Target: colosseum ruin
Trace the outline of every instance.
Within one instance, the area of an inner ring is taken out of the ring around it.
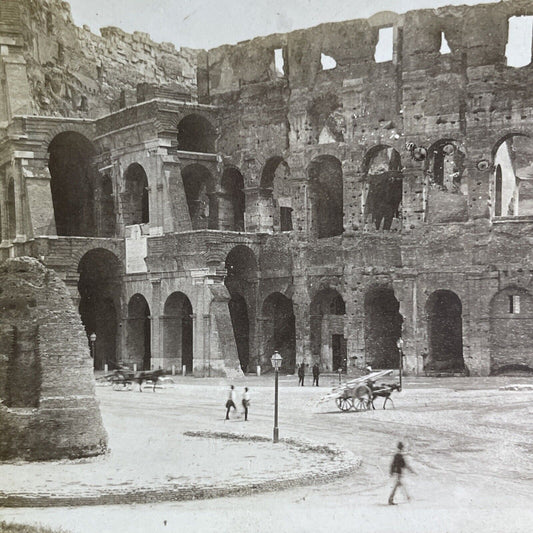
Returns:
[[[531,46],[522,57],[509,57],[509,43],[520,24],[533,19],[533,5],[526,0],[412,11],[400,15],[386,11],[370,17],[263,37],[206,51],[153,42],[147,34],[105,27],[99,36],[74,25],[68,4],[59,0],[1,0],[0,7],[0,259],[31,255],[57,274],[66,285],[88,336],[95,333],[94,369],[136,364],[138,368],[176,368],[197,376],[229,375],[269,368],[272,351],[281,351],[285,372],[293,372],[297,363],[320,364],[324,370],[399,367],[397,340],[403,338],[404,370],[415,375],[461,374],[482,376],[533,368],[533,110]]]

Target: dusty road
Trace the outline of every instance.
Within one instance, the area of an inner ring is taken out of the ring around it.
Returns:
[[[296,532],[333,531],[430,533],[451,532],[530,532],[533,528],[533,392],[513,392],[496,390],[506,382],[533,382],[524,378],[409,380],[403,392],[395,397],[396,409],[359,413],[338,411],[333,402],[316,405],[316,401],[328,388],[295,387],[296,378],[282,378],[280,384],[280,434],[344,446],[363,458],[363,465],[355,475],[327,484],[253,496],[149,505],[90,507],[57,509],[1,509],[1,519],[41,523],[81,533],[143,532],[150,531],[226,532],[255,531]],[[271,436],[273,401],[271,378],[252,378],[235,381],[239,394],[245,384],[251,387],[252,400],[249,423],[238,418],[228,422],[223,421],[226,382],[219,380],[181,380],[177,387],[151,392],[115,392],[108,388],[98,388],[104,422],[109,431],[111,444],[126,442],[148,433],[156,441],[158,431],[178,432],[194,429],[226,430]],[[388,467],[398,439],[406,443],[408,460],[417,474],[407,474],[406,484],[412,499],[407,503],[400,493],[397,506],[387,506],[387,499],[391,484]],[[217,457],[205,457],[205,467],[216,473]],[[140,475],[151,467],[139,457]],[[175,460],[180,461],[180,450],[175,449]]]

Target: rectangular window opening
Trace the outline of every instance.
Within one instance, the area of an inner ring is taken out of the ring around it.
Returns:
[[[448,43],[444,32],[441,32],[441,40],[440,53],[441,55],[450,54],[451,50]]]
[[[276,73],[279,77],[283,77],[286,75],[285,68],[285,64],[283,54],[283,49],[279,48],[274,50],[274,61]]]
[[[292,208],[288,207],[280,207],[280,227],[281,231],[293,231],[292,214]]]
[[[518,68],[530,65],[532,58],[533,21],[533,16],[513,16],[508,19],[508,38],[506,48],[506,53],[507,65],[513,67]]]
[[[520,314],[520,296],[518,295],[509,295],[509,313],[512,314]]]
[[[376,63],[392,61],[393,57],[393,27],[385,27],[379,29],[379,35],[378,42],[376,46],[374,58],[375,58]]]

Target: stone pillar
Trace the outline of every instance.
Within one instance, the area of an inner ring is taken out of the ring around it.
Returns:
[[[404,342],[403,351],[404,356],[403,363],[403,367],[405,374],[417,375],[421,372],[423,365],[423,361],[419,354],[420,353],[417,341],[417,292],[416,279],[411,277],[393,281],[393,287],[395,296],[398,300],[400,305],[399,311],[403,318],[402,331],[402,338]]]
[[[161,326],[160,319],[161,313],[161,279],[151,279],[152,288],[151,317],[151,364],[154,369],[161,367],[164,368],[164,356],[162,348],[162,344],[163,340],[161,332]]]
[[[203,358],[204,376],[211,377],[211,363],[210,359],[211,353],[210,341],[211,331],[211,314],[203,314]]]

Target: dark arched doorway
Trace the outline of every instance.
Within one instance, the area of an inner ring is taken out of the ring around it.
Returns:
[[[127,169],[124,176],[124,192],[122,196],[122,203],[123,217],[125,225],[144,224],[149,222],[149,202],[148,179],[144,169],[139,163],[133,163]]]
[[[91,166],[91,160],[95,153],[94,147],[87,138],[77,132],[65,132],[57,135],[49,145],[49,167],[51,178],[50,184],[53,204],[57,235],[64,236],[97,236],[94,212],[94,183]]]
[[[454,292],[447,290],[437,290],[431,294],[427,301],[426,308],[428,328],[428,335],[429,353],[424,367],[425,371],[464,372],[462,328],[462,305],[460,299]]]
[[[331,288],[324,288],[317,293],[312,300],[311,305],[310,327],[311,349],[313,360],[320,363],[323,370],[339,371],[337,369],[347,370],[347,348],[344,333],[345,303],[339,292]]]
[[[169,365],[175,365],[179,367],[185,367],[187,373],[193,373],[193,337],[192,314],[192,306],[190,301],[186,295],[180,292],[174,292],[167,299],[164,306],[164,327],[163,331],[164,353],[165,362]]]
[[[94,353],[94,369],[103,369],[106,363],[113,369],[117,363],[117,347],[118,343],[117,330],[117,317],[120,299],[121,266],[117,257],[110,251],[103,249],[95,249],[86,253],[79,262],[78,268],[79,276],[78,289],[80,297],[79,312],[86,331],[87,335],[96,334],[96,339]]]
[[[213,196],[214,186],[212,175],[206,167],[198,164],[191,164],[181,170],[183,184],[192,227],[193,230],[206,229],[218,229],[217,218],[217,213],[215,197]]]
[[[366,293],[364,302],[365,316],[365,343],[366,363],[377,369],[394,369],[399,368],[399,352],[396,344],[402,333],[402,317],[399,311],[399,303],[395,296],[392,288],[386,287],[373,287]]]
[[[251,329],[255,316],[250,317],[249,311],[255,309],[255,289],[257,281],[257,263],[253,251],[246,246],[240,245],[233,248],[227,256],[225,264],[226,272],[225,284],[230,294],[229,309],[241,368],[246,371],[250,361],[250,347]]]
[[[276,292],[268,296],[263,303],[262,312],[262,338],[263,342],[262,357],[263,362],[270,364],[270,358],[275,351],[279,351],[283,358],[282,363],[282,370],[289,373],[293,373],[296,365],[296,345],[295,318],[292,300],[280,293]]]
[[[140,294],[135,294],[131,298],[128,304],[127,337],[126,340],[126,351],[128,358],[128,362],[137,364],[139,369],[151,370],[151,319],[149,306],[145,298]]]
[[[244,182],[243,177],[239,170],[233,167],[225,168],[221,181],[222,191],[219,201],[218,211],[219,229],[223,230],[244,231],[245,196],[244,191]]]
[[[208,120],[200,115],[196,114],[192,114],[183,118],[178,125],[178,133],[177,137],[179,150],[184,151],[207,153],[215,153],[215,146],[216,132],[214,128]]]
[[[342,164],[337,158],[327,155],[323,155],[312,160],[308,169],[310,184],[312,211],[312,223],[313,233],[319,238],[331,237],[343,234],[343,183]]]
[[[290,231],[293,229],[292,212],[292,193],[290,183],[290,170],[288,165],[284,159],[279,156],[275,156],[268,159],[265,164],[261,175],[259,196],[258,200],[259,204],[261,221],[260,228],[261,231]]]
[[[398,151],[389,146],[380,145],[369,150],[364,159],[363,165],[365,182],[363,211],[365,223],[371,223],[376,229],[389,230],[399,230],[401,225],[401,205],[403,190],[403,180],[401,158]]]

